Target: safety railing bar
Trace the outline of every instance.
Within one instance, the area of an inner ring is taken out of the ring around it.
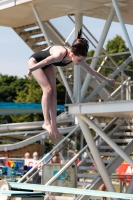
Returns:
[[[123,92],[133,83],[133,81],[130,82],[132,83],[130,83],[124,87]],[[113,99],[115,100],[121,93],[121,90]]]
[[[71,37],[75,30],[75,28],[73,28],[73,29],[65,41],[64,44],[65,45]]]
[[[122,85],[120,85],[117,89],[116,87],[116,90],[110,94],[110,95],[105,101],[105,102],[111,97],[116,94],[117,91],[121,89]],[[123,85],[126,85],[127,81],[131,78],[129,77],[128,79],[123,82]],[[117,97],[112,98],[115,99]],[[127,88],[129,86],[128,84]]]
[[[76,131],[79,127],[79,125],[77,125],[68,135],[55,146],[49,153],[45,156],[32,168],[20,179],[18,181],[19,183],[23,180],[35,169],[36,169],[37,166],[42,163],[42,160],[43,162],[45,158],[46,159],[49,155],[50,157],[50,155],[57,147],[58,149],[58,145],[59,147],[66,139],[72,135],[74,131]]]
[[[127,52],[123,52],[119,53],[109,54],[97,56],[91,57],[86,58],[86,60],[89,60],[97,58],[101,58],[108,57],[113,56],[111,57],[115,56],[128,54],[132,54],[128,51]]]

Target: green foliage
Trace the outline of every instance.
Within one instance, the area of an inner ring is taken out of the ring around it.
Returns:
[[[18,90],[17,92],[17,96],[15,98],[15,102],[26,102],[35,103],[39,103],[41,102],[42,92],[42,91],[40,87],[34,78],[29,79],[31,80],[27,80],[27,84],[26,82],[25,86],[23,90]]]
[[[9,102],[10,100],[10,102],[14,101],[15,98],[17,94],[17,91],[23,90],[25,86],[27,81],[25,81],[27,80],[22,78],[18,79],[17,76],[12,76],[4,75],[0,74],[0,87],[1,85],[0,90],[0,102],[4,101]]]
[[[124,40],[123,40],[121,36],[116,35],[116,37],[111,40],[109,40],[106,46],[106,50],[108,54],[113,54],[123,52],[129,51],[129,50],[126,45]],[[130,55],[123,55],[119,56],[114,56],[113,58],[118,65],[119,65]]]

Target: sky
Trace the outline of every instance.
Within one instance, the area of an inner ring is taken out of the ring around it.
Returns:
[[[29,57],[33,54],[33,52],[27,45],[14,31],[14,30],[9,27],[4,27],[0,26],[0,73],[4,75],[4,74],[16,76],[20,77],[24,77],[27,73],[28,65],[28,61]],[[103,28],[105,24],[105,20],[96,19],[88,17],[83,17],[83,22],[90,32],[94,35],[97,40],[100,38]],[[62,33],[64,37],[67,37],[74,27],[73,23],[70,22],[67,17],[64,17],[60,18],[52,19],[51,21],[56,28]],[[107,44],[107,41],[113,39],[116,35],[120,35],[126,41],[120,25],[119,23],[113,22],[112,22],[111,26],[105,41],[104,46]],[[133,45],[133,26],[131,25],[126,25],[126,28],[132,43]],[[69,42],[71,43],[74,38],[74,34]],[[91,45],[89,50],[93,49]]]

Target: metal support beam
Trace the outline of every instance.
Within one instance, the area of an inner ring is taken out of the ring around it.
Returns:
[[[84,138],[82,133],[81,131],[80,138],[80,151],[83,147],[83,142]]]
[[[34,5],[31,5],[36,18],[39,25],[42,31],[42,33],[43,33],[45,38],[48,45],[48,46],[52,45],[50,43],[50,41],[45,30],[42,22],[36,8]]]
[[[121,74],[121,100],[125,99],[124,98],[124,93],[123,95],[124,87],[123,83],[124,79],[124,74],[122,69]]]
[[[81,101],[81,67],[79,65],[75,65],[74,68],[74,89],[73,87],[74,91],[73,93],[74,97],[74,102],[76,103],[80,103]],[[79,31],[82,27],[82,15],[81,13],[77,13],[76,15],[75,13],[75,37],[76,39]]]
[[[100,135],[100,136],[108,145],[112,147],[115,151],[116,152],[125,160],[132,166],[133,166],[133,160],[131,159],[130,158],[123,150],[119,148],[119,146],[108,137],[104,132],[91,121],[88,117],[81,115],[79,115],[81,119],[83,119],[98,135]]]
[[[122,17],[118,4],[116,0],[112,0],[113,5],[115,9],[117,16],[121,25],[123,32],[125,36],[125,38],[131,52],[132,58],[133,60],[133,47],[131,43],[130,38],[126,29],[123,18]]]
[[[128,77],[127,81],[126,82],[126,100],[131,100],[131,77]]]
[[[112,184],[106,169],[104,164],[101,159],[101,157],[93,139],[90,131],[87,124],[86,124],[84,120],[82,120],[80,116],[77,116],[79,123],[85,138],[88,145],[92,154],[94,160],[96,164],[98,170],[106,186],[108,191],[112,191],[113,192],[115,191]]]
[[[114,17],[115,11],[113,7],[112,7],[107,20],[106,22],[103,30],[98,44],[95,52],[94,57],[97,56],[101,55],[100,54],[104,43],[108,32],[112,21]],[[93,77],[89,74],[88,73],[85,79],[84,83],[82,87],[81,94],[81,102],[84,99],[88,86],[91,80],[91,77]],[[94,69],[97,63],[98,59],[99,58],[96,58],[92,60],[90,67],[93,69]]]

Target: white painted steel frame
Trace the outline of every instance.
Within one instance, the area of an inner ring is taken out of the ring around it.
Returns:
[[[115,11],[113,7],[112,7],[107,20],[106,22],[103,30],[98,44],[96,50],[94,54],[94,57],[97,56],[99,56],[103,47],[103,45],[104,43],[108,32],[114,17]],[[85,96],[87,89],[91,80],[91,76],[92,75],[88,74],[87,75],[84,82],[82,86],[81,95],[81,99],[83,100]],[[95,58],[96,59],[93,59],[90,65],[91,68],[95,69],[98,59],[99,58]]]
[[[108,191],[114,192],[115,191],[108,174],[105,166],[102,160],[100,155],[93,138],[87,124],[86,123],[81,117],[77,115],[77,118],[79,122],[79,124],[81,128],[87,143],[90,149],[92,155],[97,167],[98,171],[100,174],[102,178],[104,183],[106,186]]]

